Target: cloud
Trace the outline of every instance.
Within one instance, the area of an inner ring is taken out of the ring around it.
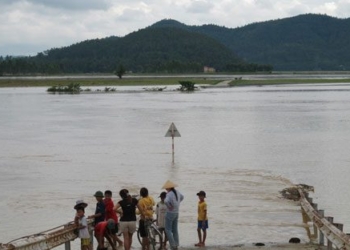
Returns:
[[[207,1],[197,0],[199,1],[195,1],[191,2],[191,3],[187,9],[187,12],[192,13],[207,14],[212,10],[213,6],[213,4]]]
[[[58,9],[62,9],[72,11],[82,11],[92,9],[107,9],[113,4],[108,0],[55,0],[2,0],[1,5],[17,5],[26,4],[38,7],[42,7]]]
[[[146,27],[165,18],[170,18],[189,25],[214,24],[234,28],[252,23],[294,16],[307,13],[326,14],[342,18],[349,17],[350,11],[350,0],[218,0],[214,1],[206,0],[130,0],[126,1],[106,0],[0,0],[0,55],[22,55],[33,54],[33,51],[40,52],[50,48],[67,46],[88,39],[102,38],[113,35],[122,36]]]

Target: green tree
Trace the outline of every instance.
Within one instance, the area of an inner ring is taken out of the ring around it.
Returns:
[[[179,81],[179,82],[181,86],[179,89],[181,91],[194,91],[196,87],[195,88],[195,83],[190,81]]]
[[[125,73],[126,71],[123,65],[121,64],[120,64],[117,69],[115,73],[119,78],[120,79],[122,79],[122,77]]]

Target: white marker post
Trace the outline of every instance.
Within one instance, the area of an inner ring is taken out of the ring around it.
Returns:
[[[171,123],[171,124],[168,130],[165,135],[165,137],[172,137],[172,161],[174,164],[174,137],[181,137],[181,136],[174,123]]]

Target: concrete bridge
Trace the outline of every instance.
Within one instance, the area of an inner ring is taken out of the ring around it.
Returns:
[[[301,250],[313,250],[317,249],[321,250],[325,249],[329,250],[333,249],[350,250],[350,236],[342,232],[343,225],[338,223],[333,223],[333,217],[324,217],[324,210],[317,210],[317,204],[312,203],[312,198],[309,198],[307,193],[304,193],[301,189],[297,189],[300,194],[300,203],[302,211],[303,219],[310,241],[308,244],[293,243],[283,244],[256,243],[240,245],[220,246],[212,246],[200,248],[196,247],[179,248],[186,250],[203,249],[218,250],[241,249],[243,250],[268,249]],[[63,225],[43,232],[28,236],[23,237],[9,242],[5,244],[0,244],[0,250],[45,250],[52,249],[61,245],[65,245],[65,250],[70,250],[71,248],[70,242],[78,238],[74,233],[76,227],[73,222]],[[141,246],[135,241],[132,248],[141,249]],[[93,229],[92,224],[92,220],[89,220],[89,227],[91,232]]]

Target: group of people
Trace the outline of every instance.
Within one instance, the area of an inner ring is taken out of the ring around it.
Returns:
[[[106,250],[104,240],[107,239],[112,248],[115,250],[117,246],[124,246],[124,250],[130,250],[132,243],[132,237],[136,230],[137,212],[140,216],[139,225],[139,231],[142,238],[142,250],[149,250],[149,245],[146,225],[147,221],[152,221],[155,207],[157,225],[160,232],[164,235],[162,249],[166,249],[166,244],[168,239],[171,250],[177,250],[179,243],[178,223],[180,203],[184,200],[184,195],[174,188],[178,185],[168,180],[162,187],[167,192],[162,192],[159,197],[160,201],[156,204],[154,200],[149,194],[147,188],[143,187],[140,190],[140,199],[137,199],[129,194],[128,189],[122,189],[119,193],[121,200],[114,205],[112,198],[112,192],[107,189],[104,193],[97,191],[94,195],[97,201],[96,206],[95,213],[85,218],[85,209],[88,204],[79,199],[74,207],[76,211],[75,223],[79,232],[79,238],[81,238],[81,246],[82,250],[91,250],[90,236],[88,229],[87,219],[94,219],[94,235],[98,243],[97,249],[101,249]],[[205,246],[206,235],[206,231],[208,227],[207,206],[205,201],[206,195],[203,190],[196,194],[199,198],[198,207],[198,222],[197,229],[199,242],[194,245],[200,247]],[[118,236],[123,235],[123,242]],[[118,216],[119,212],[120,218]]]

